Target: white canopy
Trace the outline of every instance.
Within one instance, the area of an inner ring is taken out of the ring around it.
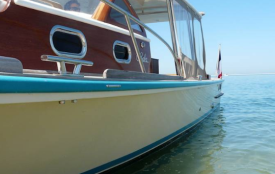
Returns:
[[[138,16],[143,23],[148,23],[163,22],[168,21],[167,6],[166,0],[129,0],[130,3],[136,12]],[[199,16],[201,15],[185,0],[176,0],[183,5],[184,5],[191,11]]]

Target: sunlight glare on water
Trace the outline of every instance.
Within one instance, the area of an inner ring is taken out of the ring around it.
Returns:
[[[132,173],[139,174],[212,174],[270,174],[275,173],[275,75],[259,75],[255,76],[227,76],[223,85],[223,91],[225,94],[222,98],[220,107],[206,119],[194,130],[163,149],[121,170],[116,174],[128,174]]]

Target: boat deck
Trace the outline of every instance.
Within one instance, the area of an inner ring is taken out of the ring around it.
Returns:
[[[130,81],[128,80],[134,81],[132,80],[139,81],[139,80],[146,81],[179,81],[186,80],[188,79],[183,79],[183,77],[174,75],[165,75],[161,74],[145,73],[128,71],[118,70],[114,70],[108,69],[103,72],[103,74],[97,73],[82,73],[78,75],[72,74],[72,72],[69,72],[65,75],[61,75],[58,71],[38,70],[27,69],[23,69],[23,73],[18,73],[0,72],[0,75],[10,76],[29,77],[47,78],[60,79],[82,80],[106,80],[110,81],[115,80],[122,80]]]

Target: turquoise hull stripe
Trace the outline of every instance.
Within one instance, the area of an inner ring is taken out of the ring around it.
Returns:
[[[0,76],[0,93],[41,93],[74,92],[88,92],[111,91],[120,91],[139,90],[158,89],[169,88],[190,87],[208,85],[222,83],[222,80],[212,81],[117,81],[95,80],[76,80],[60,79],[42,78],[30,77],[8,76]],[[107,87],[107,85],[120,85],[120,87],[112,88]]]
[[[213,112],[215,110],[216,110],[219,105],[216,106],[216,107],[212,109],[208,112],[202,116],[198,119],[184,127],[173,133],[151,144],[143,148],[125,156],[110,162],[93,169],[83,173],[81,174],[93,174],[101,172],[109,169],[120,164],[122,164],[141,155],[146,152],[151,150],[160,145],[182,133],[186,131],[200,122]]]

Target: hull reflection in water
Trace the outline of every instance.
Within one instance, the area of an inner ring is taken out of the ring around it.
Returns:
[[[198,173],[202,174],[211,173],[215,173],[215,168],[220,166],[213,166],[212,163],[218,159],[214,158],[217,156],[216,153],[221,153],[222,147],[222,143],[225,136],[225,132],[223,126],[225,119],[223,115],[223,107],[218,107],[213,113],[200,124],[193,129],[184,134],[177,139],[166,147],[143,159],[134,163],[115,173],[116,174],[127,174],[131,173],[138,174],[150,174],[154,173],[161,174],[174,174],[183,173],[181,174]]]

